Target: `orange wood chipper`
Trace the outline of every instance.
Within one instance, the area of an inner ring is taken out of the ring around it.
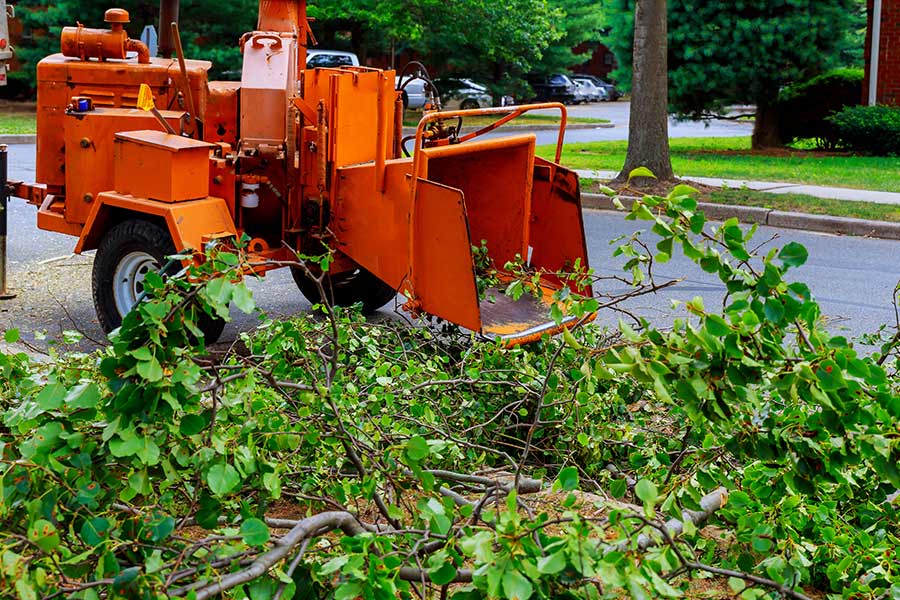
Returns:
[[[296,260],[295,251],[318,255],[326,244],[335,253],[326,288],[335,304],[361,303],[370,312],[391,301],[399,290],[412,312],[430,314],[511,344],[531,340],[561,328],[547,317],[553,291],[570,284],[563,274],[587,263],[577,175],[558,165],[565,125],[565,107],[555,104],[425,113],[413,136],[403,139],[401,92],[395,89],[395,71],[361,67],[305,69],[307,41],[312,39],[304,0],[260,0],[257,30],[241,36],[243,64],[241,82],[208,81],[209,62],[183,59],[175,23],[162,29],[161,48],[175,46],[176,58],[151,57],[144,43],[127,38],[125,10],[111,9],[105,14],[109,29],[63,28],[60,53],[46,57],[38,64],[37,183],[14,182],[12,194],[38,206],[38,227],[78,237],[75,253],[96,249],[92,275],[93,295],[99,320],[105,331],[113,330],[141,295],[144,274],[165,264],[165,256],[186,251],[201,252],[210,244],[246,234],[257,274]],[[515,301],[501,294],[479,299],[472,249],[484,240],[496,266],[523,256],[541,278],[542,300],[527,295]],[[559,108],[561,120],[555,163],[535,157],[535,136],[480,137],[528,110]],[[494,123],[462,136],[460,122],[474,115],[495,115]],[[301,292],[312,301],[320,301],[318,287],[295,268],[294,277]],[[149,88],[155,107],[148,111],[138,107],[142,83]],[[177,1],[162,0],[161,23],[174,11],[177,15]],[[221,324],[209,327],[207,342],[221,334]]]

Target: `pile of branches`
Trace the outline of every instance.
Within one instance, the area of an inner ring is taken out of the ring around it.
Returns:
[[[666,198],[649,197],[633,206],[630,217],[652,221],[656,245],[636,236],[618,246],[630,289],[617,298],[559,298],[566,311],[595,310],[668,285],[652,281],[652,266],[680,249],[708,272],[718,273],[730,292],[722,312],[713,314],[695,299],[672,329],[661,332],[639,318],[615,332],[588,324],[559,338],[511,349],[474,336],[394,323],[366,323],[357,312],[320,306],[316,313],[285,321],[266,321],[227,351],[213,355],[203,349],[199,318],[227,313],[229,303],[253,309],[248,290],[234,275],[241,260],[222,251],[184,280],[147,279],[149,297],[128,316],[107,350],[47,365],[16,354],[0,354],[0,558],[0,588],[19,598],[213,598],[579,598],[677,596],[708,577],[747,599],[778,595],[802,599],[811,587],[855,597],[890,597],[899,593],[897,500],[900,410],[892,367],[895,336],[875,356],[859,357],[850,345],[825,333],[809,289],[783,277],[807,257],[796,243],[758,257],[747,248],[752,235],[731,222],[709,229],[683,185]]]

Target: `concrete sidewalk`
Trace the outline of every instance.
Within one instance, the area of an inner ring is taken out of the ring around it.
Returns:
[[[678,175],[679,178],[713,187],[725,187],[737,189],[745,188],[757,191],[776,194],[802,194],[820,198],[854,201],[862,201],[883,204],[900,205],[900,193],[798,184],[783,182],[770,182],[698,177],[692,177],[688,175]],[[612,171],[575,170],[579,176],[584,178],[608,180],[613,178],[619,173]]]

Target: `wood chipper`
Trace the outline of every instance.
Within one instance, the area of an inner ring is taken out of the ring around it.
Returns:
[[[426,113],[410,140],[402,137],[403,106],[394,71],[362,67],[305,69],[306,46],[311,37],[304,0],[260,0],[257,30],[240,37],[243,59],[241,82],[208,81],[209,62],[184,59],[175,23],[161,30],[161,54],[174,47],[177,57],[150,57],[147,47],[127,35],[128,12],[117,8],[106,11],[107,30],[68,26],[61,33],[61,50],[38,64],[37,183],[14,183],[14,195],[36,205],[39,228],[76,236],[75,253],[96,249],[92,275],[93,295],[99,320],[105,331],[113,330],[141,295],[143,275],[165,263],[164,256],[186,251],[203,252],[208,245],[246,234],[257,274],[296,260],[295,250],[313,256],[329,246],[335,253],[326,288],[332,302],[345,306],[359,301],[368,312],[402,294],[410,311],[428,313],[512,345],[561,328],[547,317],[552,292],[569,283],[561,275],[587,263],[577,175],[558,165],[565,123],[565,107],[556,104]],[[484,239],[497,266],[522,256],[541,277],[544,298],[495,296],[479,300],[472,251]],[[562,115],[555,163],[536,157],[534,134],[486,139],[480,136],[528,110],[557,107]],[[461,136],[459,123],[473,115],[496,115],[494,124]],[[300,291],[311,301],[320,301],[318,288],[297,269],[293,272]],[[177,12],[177,0],[161,2],[161,22],[168,24]],[[221,324],[207,332],[207,342],[221,333]],[[142,83],[153,97],[139,100]]]

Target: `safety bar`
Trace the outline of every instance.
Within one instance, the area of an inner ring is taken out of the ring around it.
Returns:
[[[476,109],[434,112],[425,114],[418,124],[416,132],[413,163],[413,178],[417,177],[420,159],[420,153],[426,125],[437,120],[469,116],[490,115],[498,114],[503,116],[493,123],[479,130],[466,135],[459,139],[460,143],[467,141],[489,132],[522,115],[533,110],[552,109],[560,109],[561,116],[555,158],[554,162],[559,163],[561,159],[562,149],[567,121],[567,109],[563,104],[556,102],[515,106],[482,108]],[[439,145],[449,144],[449,140],[440,140]]]

